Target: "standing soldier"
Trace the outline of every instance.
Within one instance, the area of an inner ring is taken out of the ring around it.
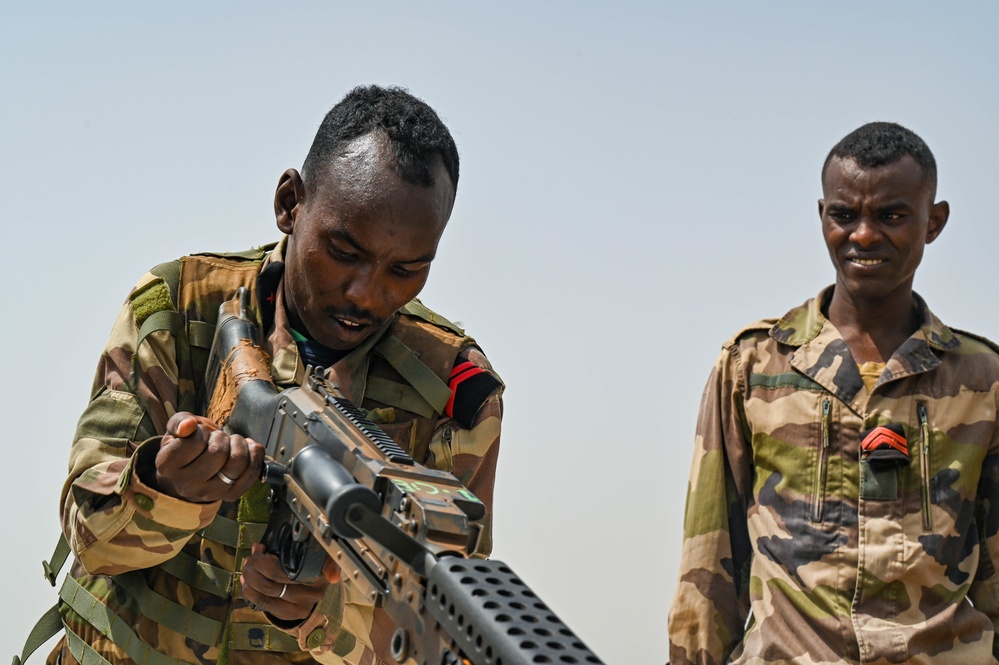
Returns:
[[[925,663],[994,664],[999,644],[994,638],[999,612],[999,429],[999,356],[991,341],[945,326],[911,288],[926,245],[939,237],[949,217],[949,204],[935,201],[937,178],[935,159],[921,138],[894,123],[870,123],[851,133],[832,149],[822,170],[823,198],[818,204],[823,233],[836,273],[835,284],[780,319],[753,323],[726,343],[706,386],[700,411],[685,520],[681,573],[669,620],[671,664],[771,663],[852,664]]]
[[[338,571],[329,563],[326,578],[311,585],[293,583],[258,543],[269,516],[265,486],[259,483],[263,447],[251,440],[225,434],[196,412],[205,389],[203,377],[219,305],[243,286],[249,289],[277,385],[300,383],[308,365],[325,367],[336,384],[418,462],[453,473],[490,508],[499,441],[502,385],[474,341],[459,328],[417,301],[454,203],[459,161],[453,138],[431,107],[402,90],[366,87],[353,90],[325,116],[301,173],[291,168],[280,177],[274,201],[277,226],[284,235],[276,245],[238,254],[197,254],[155,267],[134,287],[119,315],[97,371],[90,404],[80,420],[62,495],[62,529],[77,560],[60,593],[65,636],[49,658],[50,665],[80,662],[148,665],[312,662],[380,663],[388,660],[391,621],[337,581]],[[477,555],[486,556],[492,548],[487,521]]]

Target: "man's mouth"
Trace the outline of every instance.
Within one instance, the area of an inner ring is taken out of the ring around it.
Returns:
[[[868,267],[869,266],[876,266],[885,263],[885,259],[874,259],[852,258],[848,258],[847,260],[855,265]]]
[[[347,319],[340,318],[336,318],[336,321],[346,328],[351,329],[355,329],[363,327],[364,324],[354,321]]]

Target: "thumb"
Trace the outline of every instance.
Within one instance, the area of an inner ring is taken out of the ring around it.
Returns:
[[[186,412],[177,412],[168,420],[166,428],[168,433],[176,437],[183,438],[189,437],[196,432],[198,425],[204,426],[210,430],[216,430],[220,428],[212,421],[204,416],[200,416]]]

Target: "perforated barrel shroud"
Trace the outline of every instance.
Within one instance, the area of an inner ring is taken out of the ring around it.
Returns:
[[[594,665],[603,663],[504,563],[498,561],[443,558],[433,567],[428,582],[427,607],[431,614],[453,635],[463,652],[476,665],[528,665],[541,664]]]

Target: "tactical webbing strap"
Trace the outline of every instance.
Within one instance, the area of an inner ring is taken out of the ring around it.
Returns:
[[[111,663],[102,656],[85,642],[74,632],[65,625],[65,631],[67,638],[67,645],[71,653],[78,662],[82,665],[111,665]]]
[[[217,515],[209,525],[198,532],[200,536],[233,548],[245,548],[254,543],[260,542],[267,528],[267,523],[243,522]]]
[[[71,549],[64,534],[60,533],[56,546],[50,559],[42,562],[45,577],[49,582],[54,588],[57,575],[62,568],[69,555]]]
[[[13,665],[21,665],[43,644],[59,632],[63,625],[60,617],[58,603],[51,608],[39,619],[31,630],[19,657],[15,655],[13,659]]]
[[[175,337],[182,331],[184,323],[183,318],[180,313],[172,310],[162,310],[153,313],[148,316],[139,328],[136,344],[136,352],[145,338],[151,333],[162,330],[169,330]]]
[[[277,652],[298,652],[302,650],[296,639],[277,628],[269,624],[241,623],[232,623],[230,637],[230,648],[238,650],[263,650]]]
[[[59,596],[78,614],[100,632],[125,651],[128,656],[139,665],[175,665],[182,662],[157,651],[140,639],[131,626],[71,577],[67,575]],[[72,654],[83,663],[84,651],[79,657],[76,653]]]
[[[365,397],[372,400],[397,407],[425,418],[432,418],[438,415],[418,391],[411,386],[403,384],[380,377],[374,376],[368,376],[365,392]]]
[[[20,657],[14,656],[13,665],[21,665],[31,654],[62,629],[63,625],[59,615],[57,604],[44,613],[32,628],[26,640]],[[48,561],[42,561],[45,578],[49,581],[50,585],[54,587],[56,578],[66,561],[71,550],[65,535],[61,533],[52,555]]]
[[[433,311],[426,307],[418,298],[414,298],[401,309],[402,312],[421,318],[426,321],[433,324],[446,329],[460,336],[464,336],[464,329]]]
[[[387,334],[372,350],[383,358],[404,378],[409,382],[437,414],[443,413],[446,406],[451,396],[451,389],[432,370],[419,360],[417,354],[397,338]]]
[[[200,561],[182,551],[158,566],[163,570],[194,587],[220,597],[227,597],[232,591],[236,574],[221,568]]]
[[[136,601],[140,613],[151,620],[204,645],[214,646],[219,643],[224,627],[223,623],[210,619],[163,596],[150,588],[141,573],[134,571],[115,576],[114,580],[121,588]]]
[[[214,335],[216,326],[203,321],[192,320],[188,322],[188,341],[191,346],[207,350],[211,348],[214,339]]]

